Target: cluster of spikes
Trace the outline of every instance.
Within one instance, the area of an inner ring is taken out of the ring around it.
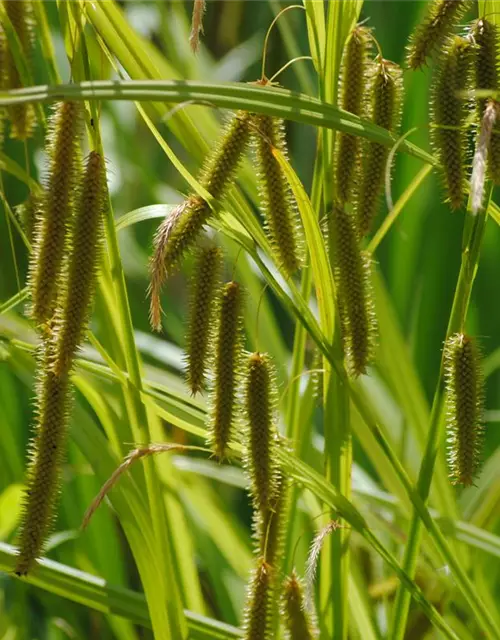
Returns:
[[[29,268],[30,312],[41,337],[37,363],[36,416],[26,483],[27,487],[19,537],[19,553],[15,569],[17,575],[27,575],[41,554],[54,517],[71,407],[71,373],[79,347],[84,338],[90,314],[99,259],[99,250],[106,193],[105,162],[100,152],[91,151],[83,164],[80,145],[83,128],[83,108],[80,103],[64,102],[55,106],[46,145],[48,164],[44,188],[40,194],[32,194],[23,208],[22,218],[25,222],[25,234],[33,242]]]

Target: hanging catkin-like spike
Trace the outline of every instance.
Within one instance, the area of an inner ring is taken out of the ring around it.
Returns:
[[[433,0],[429,4],[425,18],[417,27],[412,37],[408,50],[407,63],[410,68],[416,69],[425,64],[427,58],[434,50],[438,49],[472,4],[472,0]]]
[[[470,486],[478,469],[481,450],[483,431],[483,378],[480,360],[480,355],[475,341],[469,336],[460,333],[450,336],[445,345],[445,366],[448,446],[448,458],[452,483]]]
[[[214,386],[211,396],[211,409],[208,420],[209,443],[216,456],[220,459],[226,455],[228,445],[236,418],[238,382],[240,377],[242,338],[243,306],[243,298],[240,285],[233,281],[226,284],[222,290],[219,310],[218,331],[213,368]]]
[[[43,199],[40,193],[31,192],[25,202],[16,207],[16,214],[30,243],[33,243],[37,220],[40,214],[40,208],[42,205]]]
[[[484,18],[480,18],[475,24],[473,34],[476,45],[475,54],[475,65],[476,89],[490,89],[494,91],[498,90],[498,63],[497,54],[499,43],[497,26]],[[500,184],[500,132],[499,127],[497,123],[492,132],[488,149],[488,173],[495,184]],[[478,108],[478,119],[481,124],[484,115],[487,102],[487,98],[478,98],[477,102]]]
[[[222,251],[217,247],[203,247],[199,253],[191,283],[189,321],[187,337],[187,367],[186,376],[188,385],[193,396],[202,390],[204,386],[209,344],[213,337],[214,322],[216,303],[216,297],[222,264]]]
[[[306,609],[304,591],[302,583],[294,569],[292,575],[284,580],[282,600],[282,611],[288,640],[313,640],[317,637],[317,633],[314,623],[310,614]]]
[[[166,279],[177,267],[185,253],[193,244],[210,217],[211,210],[208,204],[203,198],[192,195],[173,211],[160,225],[154,239],[154,251],[150,266],[151,278],[149,290],[151,299],[150,310],[151,325],[156,330],[161,330],[161,309],[160,296],[162,287]],[[207,160],[199,178],[200,184],[216,199],[220,199],[228,188],[249,143],[250,129],[250,114],[239,110],[232,118],[227,125],[221,139]]]
[[[365,96],[367,80],[367,74],[369,67],[369,57],[372,41],[369,29],[359,25],[353,31],[348,41],[344,51],[342,69],[342,94],[341,105],[344,110],[356,115],[362,115],[366,100]],[[339,132],[337,146],[337,155],[335,163],[335,182],[337,198],[341,203],[351,202],[353,194],[356,174],[359,167],[361,146],[359,137]]]
[[[32,303],[31,313],[38,323],[44,323],[52,318],[57,300],[58,290],[61,286],[60,277],[67,245],[71,220],[80,171],[80,136],[82,128],[81,106],[75,102],[67,102],[58,104],[52,118],[47,152],[49,164],[45,193],[35,230],[35,244],[30,263],[30,283]]]
[[[353,217],[339,205],[333,207],[328,220],[329,229],[330,253],[333,269],[340,315],[342,338],[349,374],[354,377],[366,372],[366,368],[372,358],[375,345],[377,332],[371,287],[371,264],[370,257],[361,251]]]
[[[76,352],[83,339],[87,326],[94,289],[98,263],[102,224],[102,216],[105,199],[105,165],[102,156],[96,151],[92,151],[89,155],[80,189],[79,202],[75,212],[72,237],[72,245],[68,260],[65,289],[61,302],[61,307],[56,313],[55,336],[55,349],[53,369],[56,374],[62,376],[70,371]]]
[[[31,1],[27,0],[8,0],[3,3],[5,10],[16,33],[27,63],[31,66],[34,41],[34,26]],[[33,104],[25,103],[7,107],[11,124],[11,137],[21,140],[25,140],[31,136],[35,125],[35,113]],[[22,88],[23,84],[11,51],[7,47],[6,66],[6,86],[10,89]]]
[[[356,207],[359,230],[362,236],[366,235],[370,230],[378,208],[383,187],[389,150],[387,146],[374,142],[369,142],[363,151],[363,160],[361,182]],[[399,123],[401,104],[402,82],[402,72],[399,66],[389,61],[382,59],[375,63],[375,71],[371,83],[371,119],[373,123],[386,129],[391,133],[397,130]]]
[[[257,566],[253,573],[248,587],[247,600],[244,613],[244,636],[245,640],[272,640],[271,616],[274,575],[274,571],[272,567],[268,565],[263,558],[259,558],[257,562]]]
[[[287,151],[283,121],[266,115],[256,115],[254,119],[255,130],[254,135],[258,177],[260,182],[261,202],[266,226],[272,246],[278,258],[279,264],[290,277],[301,265],[302,249],[297,231],[299,226],[296,204],[286,177],[278,161],[273,154],[273,148],[276,148],[287,157]]]
[[[288,489],[288,483],[281,470],[276,477],[276,493],[270,504],[270,506],[265,512],[256,511],[254,515],[255,529],[255,534],[257,541],[259,555],[265,559],[266,563],[278,570],[279,566],[279,562],[282,554],[283,538],[283,518],[286,511],[289,494]]]
[[[276,444],[277,433],[275,425],[275,410],[276,404],[274,374],[268,357],[264,354],[253,353],[248,357],[247,370],[245,374],[245,407],[247,424],[245,462],[251,481],[251,491],[256,511],[260,510],[263,514],[270,509],[277,494],[278,469],[276,459]]]
[[[44,344],[39,367],[41,372],[37,387],[37,415],[35,436],[32,445],[32,453],[27,476],[27,486],[24,509],[21,521],[19,540],[19,553],[15,569],[16,575],[26,575],[32,568],[36,560],[42,552],[44,544],[52,524],[54,509],[60,485],[60,471],[65,449],[70,400],[70,383],[68,375],[58,376],[50,369],[51,353],[51,344]]]
[[[459,94],[468,87],[472,48],[471,42],[466,38],[455,36],[447,41],[434,86],[432,106],[432,134],[433,144],[443,169],[445,187],[450,205],[454,209],[460,208],[463,203],[467,178],[465,162],[467,141],[466,130],[466,121],[468,113],[466,102]]]

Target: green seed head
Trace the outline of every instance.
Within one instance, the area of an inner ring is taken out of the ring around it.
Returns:
[[[258,549],[259,556],[263,557],[267,563],[278,571],[283,549],[283,522],[287,509],[289,495],[288,486],[288,482],[282,473],[278,472],[276,478],[276,493],[272,500],[268,509],[263,512],[256,511],[254,515],[254,526]]]
[[[38,194],[31,192],[26,201],[16,207],[16,214],[30,243],[33,243],[34,239],[36,226],[40,217],[40,212],[43,200],[43,198]]]
[[[253,118],[254,130],[254,136],[258,175],[260,184],[261,200],[266,228],[270,237],[271,244],[277,256],[280,266],[291,276],[299,267],[302,261],[303,248],[301,244],[298,232],[299,226],[298,215],[295,201],[285,175],[278,161],[273,154],[273,148],[277,148],[287,157],[287,148],[285,138],[283,121],[264,115],[258,115]]]
[[[425,64],[427,57],[431,55],[434,50],[438,49],[472,4],[472,0],[434,0],[429,3],[426,15],[422,23],[418,25],[413,36],[408,50],[407,63],[410,68],[416,69]]]
[[[359,25],[353,31],[344,50],[342,69],[342,94],[341,105],[343,109],[356,115],[364,114],[366,103],[365,97],[372,41],[369,29]],[[337,157],[335,163],[335,181],[338,200],[343,203],[351,202],[353,194],[356,175],[359,168],[361,147],[359,137],[339,132],[338,137]]]
[[[433,144],[443,169],[445,187],[450,204],[453,209],[461,207],[464,199],[467,176],[466,171],[466,149],[467,145],[466,124],[468,113],[467,103],[458,93],[468,88],[473,47],[469,39],[455,36],[448,40],[443,54],[435,83],[432,103],[433,121]]]
[[[64,256],[67,251],[71,221],[80,172],[80,137],[82,129],[81,105],[74,102],[61,103],[56,107],[52,118],[47,150],[49,163],[46,187],[40,208],[40,213],[35,232],[35,241],[30,266],[30,283],[32,302],[32,315],[39,324],[49,321],[52,317],[56,306],[58,290],[61,286],[61,276]]]
[[[247,600],[244,613],[244,636],[245,640],[272,640],[272,633],[271,617],[274,574],[274,570],[267,564],[263,558],[259,558],[248,587]]]
[[[317,638],[317,632],[310,614],[306,609],[303,585],[294,569],[291,576],[284,581],[282,599],[282,613],[284,620],[288,640],[312,640]]]
[[[328,220],[329,230],[330,252],[334,275],[345,356],[349,373],[354,377],[366,372],[366,368],[373,355],[377,332],[371,285],[371,262],[369,256],[361,251],[353,217],[338,205],[333,207]]]
[[[68,258],[66,282],[59,309],[56,314],[55,331],[56,346],[53,367],[56,374],[62,375],[70,370],[77,350],[84,337],[89,318],[97,271],[102,233],[102,216],[104,208],[106,191],[104,158],[94,150],[89,155],[80,188],[79,200],[75,213],[72,232],[72,246]]]
[[[211,394],[211,409],[208,420],[209,444],[217,457],[222,458],[226,455],[227,449],[237,416],[237,395],[240,378],[242,339],[243,298],[240,286],[237,282],[229,282],[222,288],[220,304],[218,312],[218,331],[213,368],[213,390]]]
[[[470,337],[460,333],[450,336],[445,345],[445,365],[448,447],[448,458],[452,483],[468,486],[472,484],[478,468],[482,442],[483,430],[483,400],[484,396],[483,383],[479,351],[474,340]]]
[[[204,386],[209,346],[213,338],[214,332],[214,322],[216,306],[216,295],[219,283],[222,264],[222,251],[216,247],[205,247],[200,250],[196,263],[194,275],[191,282],[189,323],[187,337],[187,382],[193,396],[202,390]]]
[[[380,60],[374,64],[375,71],[371,80],[370,101],[371,99],[370,116],[373,123],[393,133],[398,129],[401,111],[402,89],[402,72],[399,66],[386,60]],[[370,231],[380,203],[380,197],[383,190],[386,165],[389,153],[388,147],[371,141],[364,147],[360,189],[357,196],[356,211],[360,233],[363,237]]]

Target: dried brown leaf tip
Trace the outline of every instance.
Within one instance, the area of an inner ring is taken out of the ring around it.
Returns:
[[[222,265],[222,252],[218,247],[210,246],[199,250],[190,289],[190,303],[186,355],[187,364],[186,375],[188,385],[193,395],[202,391],[205,383],[205,376],[208,364],[209,345],[213,338],[217,304],[216,297],[219,287],[219,282]]]
[[[402,71],[399,66],[387,60],[383,59],[378,61],[373,65],[374,71],[370,84],[370,118],[373,123],[393,133],[398,129],[400,119],[402,95]],[[359,191],[357,195],[356,210],[360,234],[364,236],[370,231],[379,207],[389,151],[387,146],[374,142],[368,142],[363,150],[363,159],[361,171]]]
[[[282,613],[284,620],[288,640],[313,640],[318,637],[312,617],[306,607],[303,584],[294,569],[290,577],[286,578],[283,585],[282,604]]]
[[[471,485],[477,472],[481,453],[483,432],[483,414],[484,386],[480,354],[474,339],[462,333],[451,335],[446,342],[444,351],[445,363],[448,457],[451,480],[453,484]]]
[[[206,0],[194,0],[192,18],[192,23],[189,41],[193,53],[197,53],[199,47],[200,33],[203,34],[203,16],[206,9]]]
[[[238,387],[241,380],[241,368],[243,312],[243,297],[240,285],[236,282],[232,281],[223,286],[219,307],[218,330],[213,367],[213,388],[210,399],[211,409],[208,418],[209,444],[217,457],[221,459],[225,456],[237,416],[237,399]]]
[[[272,640],[273,636],[273,631],[271,623],[272,617],[272,604],[274,573],[273,569],[263,558],[259,558],[257,562],[257,566],[252,575],[248,588],[247,601],[244,613],[244,636],[245,640]]]
[[[281,166],[273,153],[273,148],[278,149],[286,158],[288,155],[283,121],[266,115],[259,115],[254,117],[254,143],[260,189],[261,201],[266,229],[280,265],[290,277],[299,267],[302,261],[303,250],[299,234],[299,220],[296,204],[288,182]]]
[[[408,49],[407,63],[410,68],[416,69],[422,66],[426,63],[426,59],[436,50],[440,48],[447,36],[449,36],[454,28],[472,4],[472,0],[432,0],[428,6],[426,14],[422,22],[417,26]]]
[[[81,105],[75,102],[65,102],[56,106],[51,121],[47,149],[49,167],[44,194],[41,204],[34,235],[34,248],[31,258],[29,279],[31,292],[32,306],[31,312],[34,319],[41,324],[51,320],[56,306],[58,291],[62,283],[61,278],[64,256],[67,251],[73,211],[80,173],[80,137],[82,129]]]
[[[34,43],[34,29],[33,10],[31,1],[25,0],[7,0],[2,3],[7,15],[17,36],[26,64],[32,70],[32,58]],[[8,106],[8,113],[11,124],[11,137],[21,140],[25,140],[31,136],[36,123],[34,106],[28,103]],[[9,89],[23,88],[23,84],[11,48],[7,46],[5,60],[5,86]]]
[[[432,141],[443,169],[444,181],[446,191],[450,205],[455,210],[462,206],[465,194],[467,176],[466,167],[466,151],[467,145],[466,124],[468,113],[468,106],[466,100],[459,93],[468,87],[472,59],[473,45],[469,39],[458,36],[453,36],[447,42],[440,63],[433,90],[432,113]]]
[[[362,115],[366,107],[366,92],[370,65],[369,58],[372,47],[372,39],[369,29],[363,26],[358,26],[353,31],[347,43],[343,54],[341,83],[342,87],[341,108],[355,115]],[[351,202],[354,194],[354,189],[357,170],[359,169],[361,146],[359,137],[338,132],[337,155],[335,161],[335,183],[338,200],[343,203]]]

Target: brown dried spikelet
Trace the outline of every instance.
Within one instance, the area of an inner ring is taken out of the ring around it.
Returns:
[[[352,32],[344,50],[341,75],[342,91],[341,106],[344,110],[356,115],[363,115],[366,104],[365,97],[369,65],[369,57],[372,46],[372,40],[369,29],[363,26],[357,26]],[[353,196],[356,176],[359,167],[361,151],[360,137],[338,132],[337,152],[335,162],[335,182],[337,198],[341,203],[351,202]]]
[[[284,619],[286,632],[288,640],[314,640],[317,636],[317,631],[313,620],[306,608],[303,584],[294,569],[291,576],[286,578],[283,585],[282,606],[282,614]]]
[[[432,111],[432,141],[440,163],[443,168],[445,188],[451,208],[456,210],[462,206],[465,194],[467,177],[466,168],[466,150],[467,146],[466,123],[468,113],[467,102],[458,94],[468,87],[471,58],[473,46],[469,39],[458,36],[454,36],[447,41],[433,88]]]
[[[34,42],[34,31],[33,8],[30,0],[8,0],[3,3],[7,14],[19,40],[27,64],[31,67]],[[11,124],[11,137],[20,140],[25,140],[31,136],[36,122],[34,106],[30,103],[10,105],[8,111]],[[23,88],[23,84],[15,62],[14,57],[7,46],[6,65],[6,88],[11,89]]]
[[[214,334],[214,322],[216,306],[216,295],[219,283],[222,264],[222,252],[217,246],[209,246],[200,249],[190,287],[190,307],[187,337],[186,360],[187,365],[186,372],[187,383],[193,395],[203,390],[207,366],[208,350]]]
[[[274,581],[274,569],[262,558],[258,558],[256,568],[252,574],[248,588],[246,606],[245,606],[243,627],[245,640],[272,640],[273,635],[272,630],[272,614],[271,616],[273,590],[272,586]]]
[[[384,185],[384,179],[389,151],[387,146],[374,142],[368,142],[363,150],[363,160],[360,179],[360,188],[357,195],[356,210],[360,234],[364,236],[370,231],[380,203],[380,198]],[[370,118],[373,123],[393,133],[398,129],[401,110],[402,86],[402,72],[399,66],[382,58],[375,63],[375,71],[371,81],[370,102]]]
[[[41,553],[52,524],[55,506],[60,486],[61,465],[64,457],[71,396],[69,375],[58,376],[50,369],[51,353],[51,345],[44,344],[39,364],[40,377],[37,386],[37,415],[34,438],[31,445],[31,459],[28,468],[24,509],[21,521],[19,539],[19,551],[15,569],[16,574],[22,576],[30,572]]]
[[[276,458],[277,434],[275,423],[276,397],[274,373],[268,356],[257,352],[249,355],[245,374],[244,397],[246,420],[247,424],[245,438],[245,464],[251,480],[251,492],[255,508],[263,514],[270,509],[277,494],[278,468]]]
[[[498,90],[498,49],[499,43],[497,26],[486,19],[482,18],[476,21],[472,32],[476,43],[475,56],[475,71],[476,89],[490,89],[494,91]],[[488,149],[488,173],[495,184],[500,184],[500,130],[497,123],[492,132]],[[481,122],[485,111],[487,98],[478,98],[477,102],[479,123]]]
[[[257,172],[260,185],[261,203],[266,229],[269,235],[271,244],[278,258],[279,264],[286,272],[290,276],[298,269],[302,262],[303,249],[298,232],[299,224],[298,214],[295,201],[286,177],[278,161],[273,154],[273,148],[277,149],[287,157],[287,148],[283,120],[264,115],[256,115],[253,120],[254,128],[254,141]]]
[[[462,333],[451,335],[447,340],[444,349],[446,393],[448,459],[452,484],[472,485],[479,466],[484,428],[483,419],[484,384],[479,351],[474,339]]]
[[[94,290],[99,257],[102,232],[102,216],[104,208],[106,191],[104,158],[97,151],[93,151],[89,154],[79,192],[79,202],[74,215],[71,250],[68,256],[68,260],[65,286],[61,301],[61,306],[56,313],[55,330],[55,351],[53,365],[54,372],[61,376],[70,371],[78,348],[82,341],[87,327]]]
[[[416,28],[408,48],[407,62],[409,67],[413,69],[417,69],[426,63],[426,58],[431,55],[434,50],[440,48],[447,36],[449,36],[454,28],[472,4],[472,0],[433,0],[429,4],[425,18]]]
[[[36,223],[34,249],[31,257],[29,278],[32,302],[31,314],[38,323],[45,323],[52,318],[56,306],[58,290],[61,285],[61,274],[69,237],[69,232],[80,172],[80,137],[82,129],[81,105],[75,102],[65,102],[56,106],[52,119],[47,148],[49,166],[45,192],[41,205],[41,212]]]
[[[343,207],[335,205],[328,218],[328,229],[331,257],[338,302],[343,345],[349,374],[354,377],[364,373],[373,355],[377,332],[371,285],[371,260],[368,254],[361,251],[355,223],[352,215],[346,212]]]
[[[194,0],[192,18],[191,33],[190,31],[189,42],[193,53],[197,53],[199,47],[200,33],[203,33],[203,17],[206,7],[206,0]]]
[[[218,313],[218,326],[213,369],[214,386],[210,400],[211,409],[208,415],[208,442],[217,457],[221,459],[225,457],[237,415],[237,395],[241,372],[243,308],[243,297],[240,285],[236,282],[232,281],[223,286]]]

